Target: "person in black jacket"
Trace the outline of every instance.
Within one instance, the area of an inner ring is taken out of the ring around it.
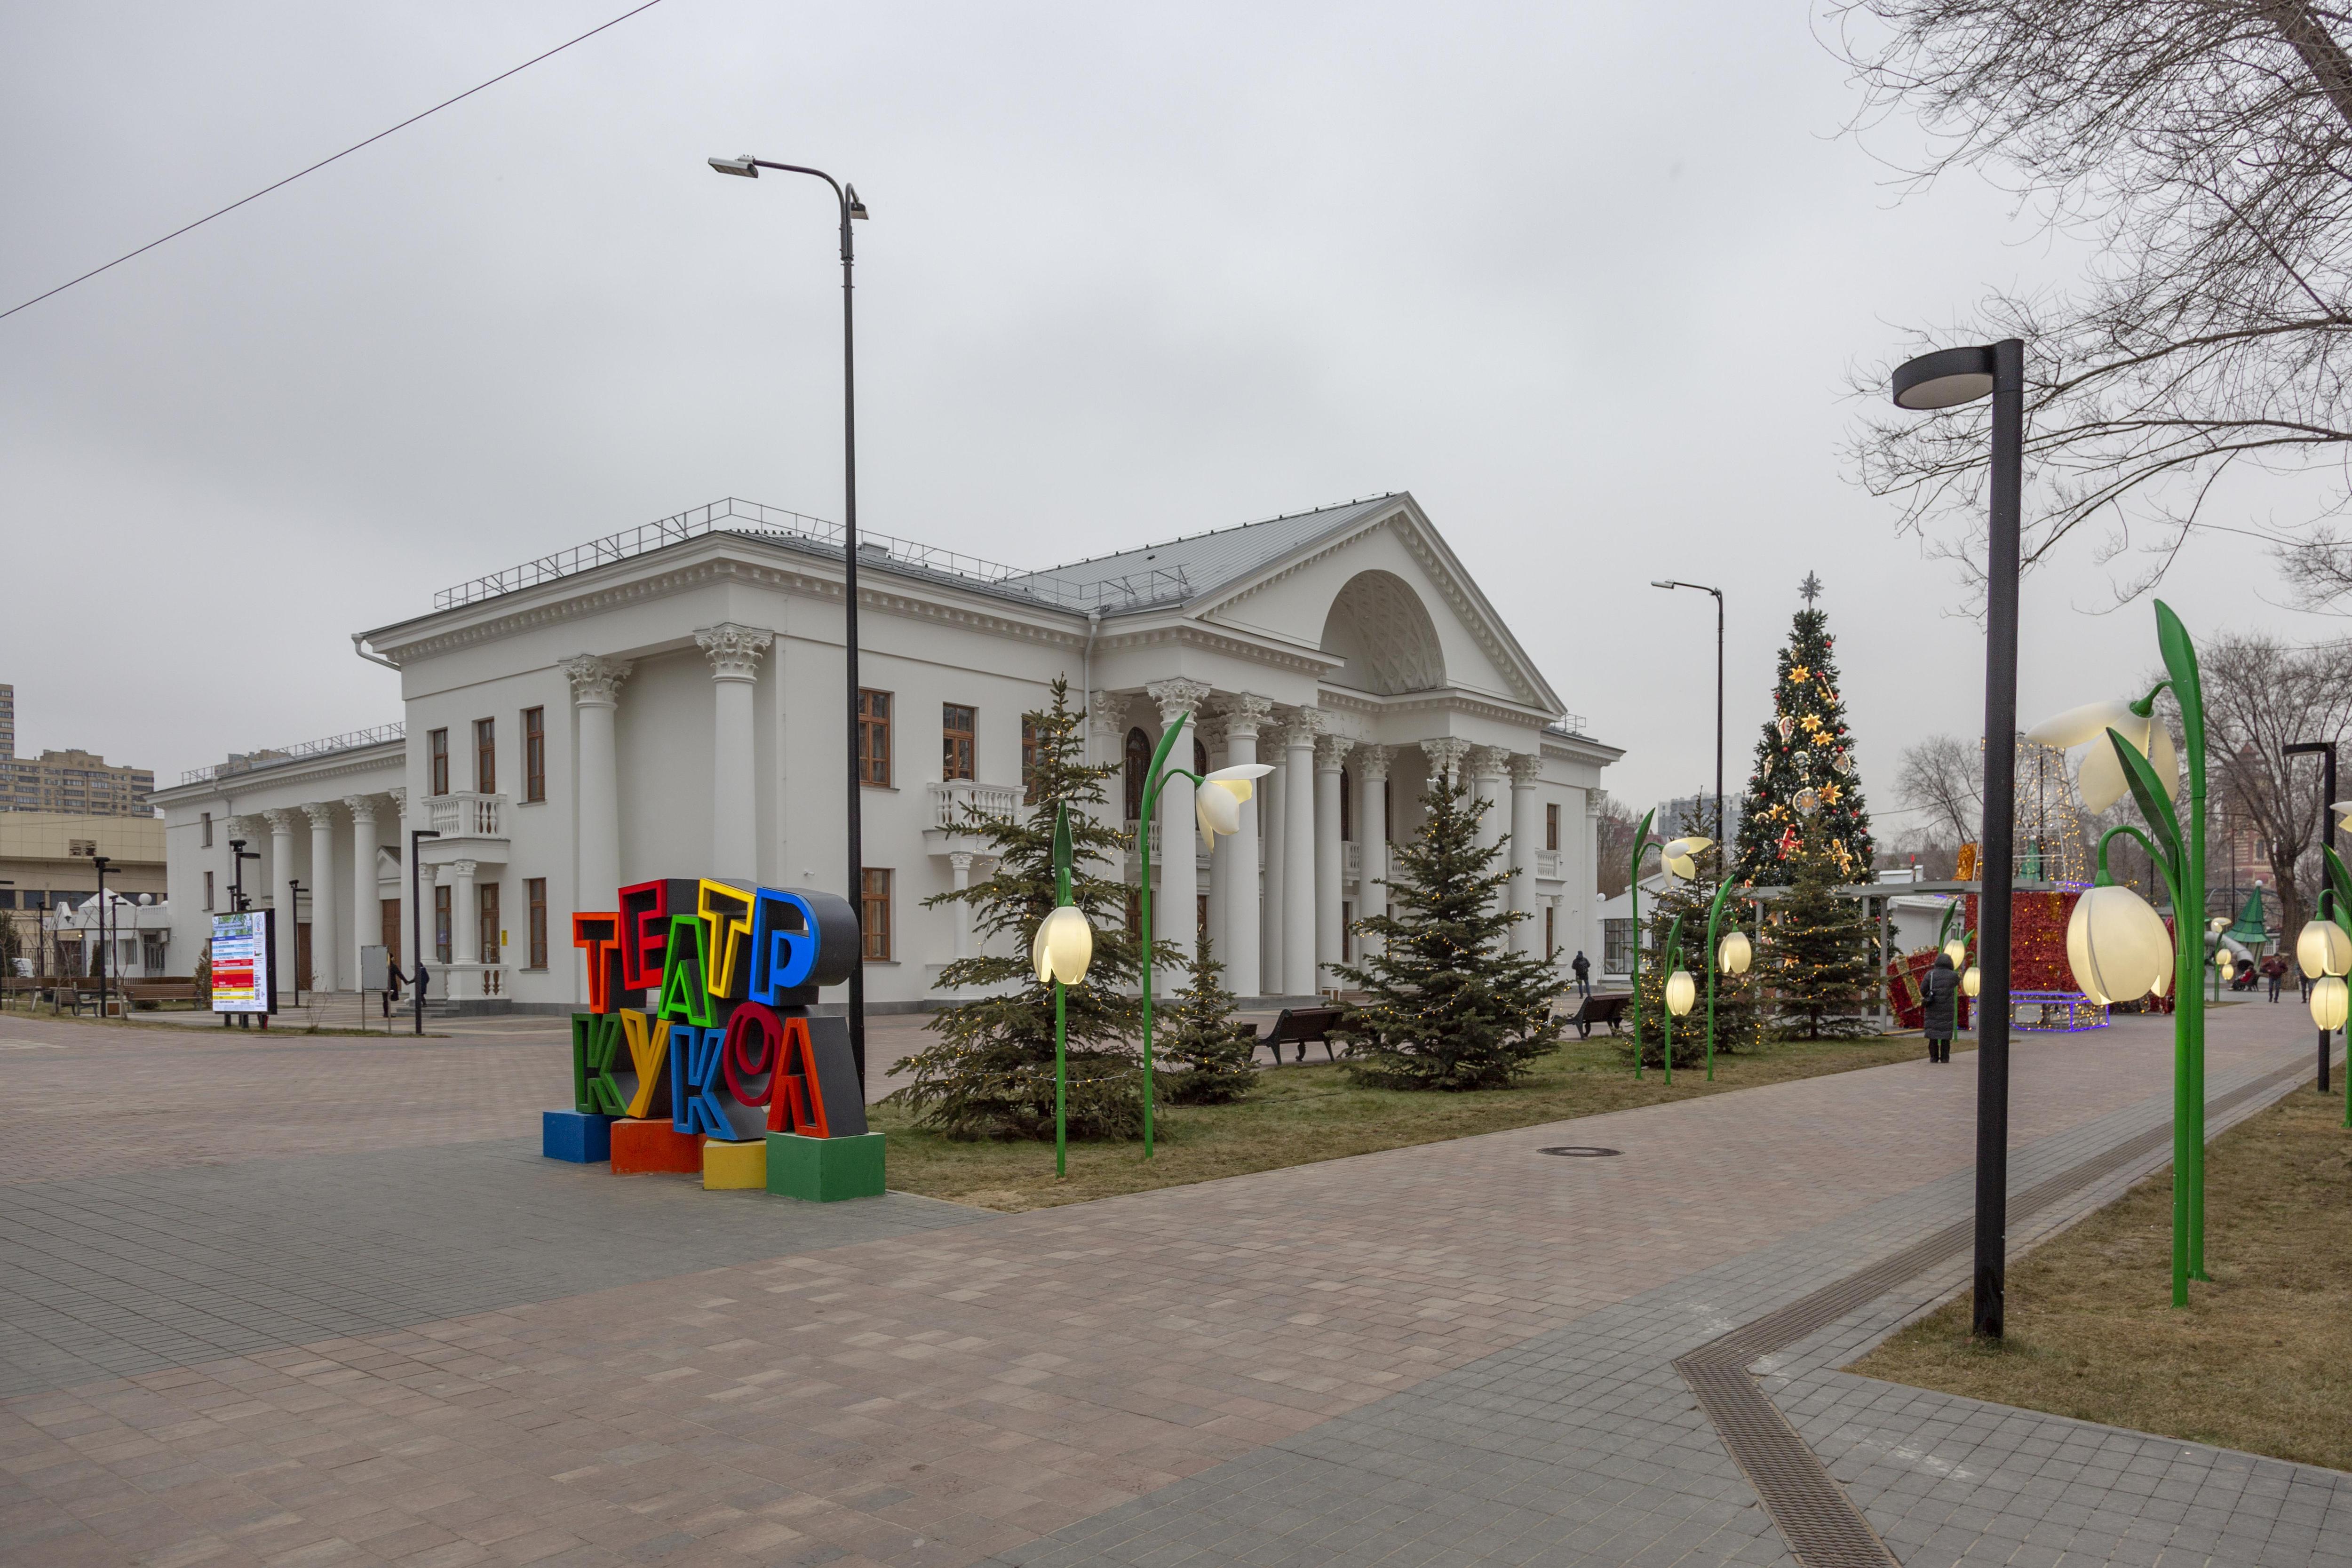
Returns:
[[[1590,962],[1580,949],[1575,954],[1570,966],[1575,983],[1580,994],[1590,996]]]
[[[1949,954],[1939,952],[1923,982],[1923,1023],[1931,1062],[1948,1063],[1956,1027],[1958,979]]]

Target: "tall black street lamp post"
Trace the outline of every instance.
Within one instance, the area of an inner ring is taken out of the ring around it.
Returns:
[[[2311,742],[2284,745],[2283,756],[2316,753],[2322,758],[2321,846],[2328,850],[2335,847],[2336,826],[2333,808],[2336,796],[2336,745],[2332,742]],[[2318,1033],[2316,1080],[2317,1092],[2329,1093],[2330,1064],[2330,1030],[2321,1029]],[[2326,868],[2323,862],[2317,909],[2320,919],[2330,919],[2333,913],[2333,890]],[[2347,1074],[2352,1074],[2352,1060],[2347,1060]]]
[[[837,197],[843,285],[845,488],[844,595],[846,681],[847,804],[847,900],[858,917],[860,953],[849,973],[848,1023],[853,1059],[862,1087],[866,1078],[864,962],[861,768],[858,752],[860,737],[856,494],[856,466],[852,222],[869,216],[852,185],[845,185],[822,170],[762,160],[745,154],[736,158],[709,158],[709,167],[721,174],[756,179],[761,169],[805,174],[824,181]]]
[[[92,859],[96,873],[98,915],[97,971],[100,990],[98,1013],[101,1019],[106,1016],[109,990],[107,980],[107,963],[110,948],[110,908],[106,894],[105,879],[111,857],[93,854]]]
[[[1892,400],[1906,410],[1939,410],[1992,396],[1989,510],[1982,855],[1980,858],[1979,1068],[1972,1331],[1985,1338],[2000,1338],[2003,1332],[2014,815],[2014,753],[2024,383],[2022,341],[2009,338],[1991,344],[1948,349],[1916,357],[1894,372]]]
[[[411,885],[412,927],[411,937],[414,1034],[420,1036],[424,1033],[425,976],[428,973],[424,963],[423,913],[418,860],[418,847],[422,838],[440,837],[438,830],[411,829],[409,833],[408,863]]]
[[[1715,838],[1719,857],[1727,857],[1728,851],[1724,843],[1726,820],[1724,805],[1724,658],[1725,627],[1724,597],[1719,588],[1674,580],[1654,580],[1651,585],[1664,589],[1690,588],[1713,595],[1717,608],[1717,647],[1715,785],[1716,805]],[[1719,861],[1727,868],[1728,858]]]

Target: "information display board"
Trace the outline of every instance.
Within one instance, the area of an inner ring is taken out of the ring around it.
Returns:
[[[212,1012],[226,1014],[273,1014],[278,1011],[272,961],[275,948],[274,910],[214,914],[210,965]]]

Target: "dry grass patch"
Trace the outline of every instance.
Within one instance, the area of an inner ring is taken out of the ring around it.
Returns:
[[[1654,1069],[1636,1083],[1629,1061],[1603,1034],[1586,1043],[1573,1040],[1540,1062],[1528,1082],[1512,1089],[1462,1093],[1414,1092],[1353,1088],[1339,1067],[1324,1062],[1260,1072],[1257,1090],[1238,1105],[1159,1108],[1155,1158],[1144,1162],[1140,1143],[1071,1144],[1067,1179],[1055,1179],[1051,1143],[956,1141],[919,1128],[896,1105],[874,1107],[872,1125],[889,1133],[889,1184],[894,1188],[1009,1212],[1036,1208],[1548,1122],[1924,1057],[1918,1037],[1775,1045],[1758,1054],[1717,1057],[1716,1080],[1710,1085],[1700,1069],[1677,1069],[1671,1089]]]
[[[2305,1089],[2225,1133],[2208,1152],[2207,1219],[2210,1283],[2193,1283],[2188,1309],[2169,1308],[2170,1173],[2157,1175],[2024,1258],[2008,1272],[2005,1342],[1989,1348],[1969,1339],[1967,1296],[1904,1331],[1848,1369],[1874,1378],[2352,1471],[2352,1131],[2342,1127],[2343,1100]]]

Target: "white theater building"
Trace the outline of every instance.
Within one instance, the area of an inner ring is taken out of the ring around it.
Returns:
[[[1187,950],[1204,920],[1239,994],[1309,996],[1354,950],[1347,923],[1381,900],[1389,843],[1414,833],[1431,770],[1462,769],[1489,802],[1488,835],[1507,834],[1517,939],[1528,952],[1598,950],[1594,831],[1601,770],[1621,752],[1587,737],[1410,494],[1399,494],[1232,528],[1031,574],[868,534],[859,555],[865,932],[869,1005],[909,1008],[946,1000],[939,972],[973,946],[968,911],[923,902],[990,870],[964,808],[1020,809],[1024,711],[1045,706],[1056,676],[1087,708],[1089,759],[1128,762],[1127,815],[1134,816],[1139,768],[1169,723],[1192,714],[1206,764],[1274,763],[1236,835],[1202,853],[1188,783],[1167,787],[1154,838],[1155,928]],[[730,500],[442,592],[431,613],[355,637],[360,652],[399,671],[404,722],[199,770],[154,797],[166,815],[174,968],[187,971],[237,879],[230,841],[245,841],[244,889],[278,911],[281,973],[305,967],[315,988],[354,987],[361,947],[383,942],[406,958],[420,917],[436,994],[489,1007],[569,1008],[583,1001],[584,971],[569,941],[572,910],[612,909],[617,885],[658,878],[711,876],[838,890],[844,886],[846,706],[839,531],[815,520]]]

